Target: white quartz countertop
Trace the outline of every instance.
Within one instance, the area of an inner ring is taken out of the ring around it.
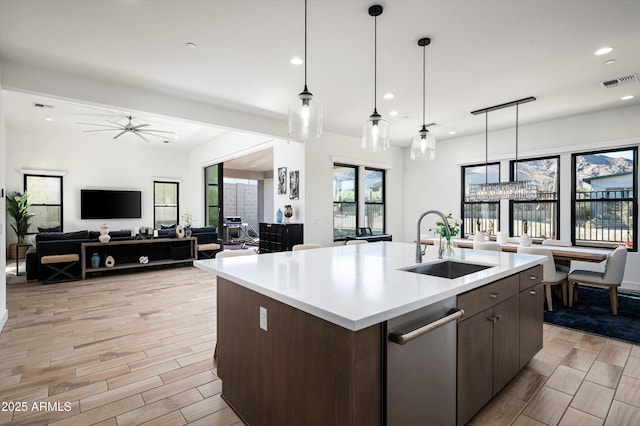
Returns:
[[[448,279],[408,272],[400,269],[416,265],[415,258],[415,244],[394,242],[377,242],[361,245],[339,246],[300,251],[202,260],[195,261],[194,265],[264,295],[353,331],[357,331],[527,269],[542,262],[542,256],[456,248],[454,256],[447,259],[493,266],[487,269],[455,279]],[[439,262],[436,247],[430,246],[426,250],[422,263]]]

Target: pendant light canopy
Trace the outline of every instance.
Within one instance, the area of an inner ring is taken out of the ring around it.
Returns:
[[[379,5],[373,5],[368,10],[369,15],[374,17],[374,108],[373,112],[369,117],[362,125],[361,150],[369,152],[376,152],[387,151],[389,148],[389,123],[382,119],[381,115],[377,112],[376,104],[377,90],[377,17],[381,15],[383,11],[383,7]]]
[[[304,26],[305,30],[304,35],[304,90],[290,103],[289,110],[289,130],[288,134],[292,139],[300,141],[306,141],[312,138],[319,138],[322,134],[322,119],[323,117],[322,106],[313,96],[309,91],[307,87],[307,0],[304,0]]]
[[[426,92],[426,77],[426,48],[431,42],[430,38],[425,37],[420,39],[417,44],[423,48],[423,115],[422,126],[418,133],[412,138],[411,150],[410,154],[411,160],[435,160],[436,138],[428,131],[426,124],[426,110],[425,106]]]
[[[526,98],[478,110],[471,112],[476,115],[486,113],[485,148],[485,184],[479,184],[469,185],[469,197],[470,201],[498,201],[501,199],[506,199],[519,201],[536,199],[538,195],[537,186],[537,182],[533,181],[519,181],[517,172],[518,164],[518,132],[519,110],[519,104],[535,101],[535,97]],[[516,129],[515,140],[516,144],[514,181],[491,183],[487,183],[488,143],[488,112],[513,106],[516,106]]]

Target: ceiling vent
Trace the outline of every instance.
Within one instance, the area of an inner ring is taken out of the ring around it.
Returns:
[[[41,109],[53,109],[53,106],[45,104],[40,103],[36,103],[34,102],[33,104],[34,108]]]
[[[606,81],[601,82],[601,85],[605,88],[611,88],[619,86],[625,84],[638,82],[638,77],[639,76],[636,74],[620,77],[612,80]]]

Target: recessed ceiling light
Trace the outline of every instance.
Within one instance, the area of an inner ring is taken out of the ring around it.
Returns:
[[[398,115],[398,111],[392,110],[394,111],[390,111],[389,114],[391,116],[396,116]]]
[[[607,65],[615,63],[617,61],[614,59],[610,59],[606,61],[605,60],[604,64]]]
[[[185,42],[185,46],[190,49],[194,49],[198,47],[197,46],[195,43],[191,42],[187,42],[186,44]]]
[[[629,100],[634,98],[634,95],[627,95],[620,98],[622,100]]]
[[[45,118],[45,120],[50,122],[54,120],[53,119],[51,116],[47,115]]]
[[[392,93],[387,93],[382,97],[385,99],[392,99],[394,98],[394,94]]]
[[[299,57],[295,57],[291,59],[290,58],[290,63],[294,65],[302,65],[304,62],[303,58]]]
[[[447,133],[450,135],[455,135],[456,133],[456,131],[451,131]]]
[[[610,47],[604,47],[599,49],[593,54],[598,56],[607,54],[614,50]]]
[[[251,165],[248,167],[252,168],[256,168],[256,165]]]

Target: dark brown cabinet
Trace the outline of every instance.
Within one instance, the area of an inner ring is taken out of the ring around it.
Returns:
[[[542,346],[542,334],[543,294],[540,283],[541,275],[535,267],[521,273],[508,277],[458,296],[457,307],[465,311],[465,316],[458,322],[457,377],[457,425],[464,425],[531,360]]]
[[[303,224],[296,224],[260,223],[259,227],[260,239],[259,245],[260,253],[267,253],[287,251],[291,251],[294,245],[303,243]]]

